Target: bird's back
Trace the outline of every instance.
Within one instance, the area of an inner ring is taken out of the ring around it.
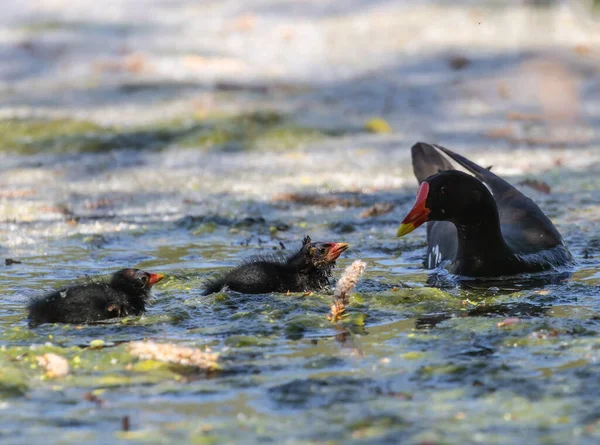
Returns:
[[[44,323],[62,322],[81,323],[89,321],[91,316],[106,307],[106,285],[98,284],[88,284],[62,288],[32,299],[28,306],[30,324],[34,325]]]
[[[46,294],[31,300],[28,306],[29,314],[29,323],[33,326],[43,323],[61,322],[66,323],[86,323],[122,315],[129,309],[132,315],[140,312],[135,304],[131,304],[131,298],[125,293],[113,288],[106,284],[96,283],[66,287]],[[144,301],[140,298],[142,306]]]

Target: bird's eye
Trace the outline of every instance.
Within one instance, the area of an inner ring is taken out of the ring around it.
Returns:
[[[442,186],[440,189],[440,195],[442,195],[442,196],[446,194],[446,190],[445,186]]]
[[[325,247],[321,247],[320,249],[319,247],[319,253],[321,254],[325,254],[327,250]]]
[[[141,281],[144,285],[147,284],[148,281],[148,277],[146,275],[142,275],[140,278]]]

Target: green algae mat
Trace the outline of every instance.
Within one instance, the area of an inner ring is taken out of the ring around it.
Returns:
[[[600,206],[598,177],[560,167],[537,177],[553,186],[553,194],[535,196],[557,225],[579,264],[572,273],[543,280],[525,276],[521,281],[458,284],[443,276],[433,277],[420,267],[425,248],[423,229],[407,239],[395,239],[396,226],[412,204],[415,191],[406,150],[361,146],[337,148],[346,143],[345,134],[329,135],[290,125],[279,115],[257,114],[232,119],[189,121],[129,132],[73,122],[4,121],[0,253],[7,262],[0,269],[0,443],[189,443],[193,444],[250,443],[321,444],[376,443],[438,444],[597,443],[600,439],[600,334],[600,245],[595,224]],[[248,295],[225,293],[201,296],[204,279],[254,254],[284,254],[299,246],[306,233],[316,240],[351,243],[333,274],[334,281],[356,258],[367,262],[366,272],[350,295],[345,315],[335,324],[327,320],[333,293]],[[105,276],[126,265],[168,275],[155,289],[146,315],[87,326],[45,325],[29,330],[25,318],[28,299],[54,287],[88,276]],[[135,353],[138,342],[173,346],[171,358],[163,361],[166,352]],[[262,150],[284,133],[294,144],[274,143],[283,150]]]

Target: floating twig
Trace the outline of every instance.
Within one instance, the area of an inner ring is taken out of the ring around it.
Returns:
[[[211,352],[208,348],[206,352],[196,348],[180,346],[172,344],[161,344],[150,341],[140,341],[130,343],[128,347],[130,353],[136,357],[181,365],[196,367],[205,370],[210,371],[218,369],[218,354]]]
[[[351,265],[346,268],[336,285],[333,302],[331,306],[331,312],[327,315],[327,319],[332,322],[338,321],[345,311],[345,307],[349,302],[349,293],[353,290],[366,268],[366,263],[360,260],[356,260]]]

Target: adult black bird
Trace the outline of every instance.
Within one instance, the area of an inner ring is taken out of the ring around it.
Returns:
[[[286,292],[317,291],[329,285],[329,277],[338,257],[349,247],[347,243],[334,243],[312,242],[310,237],[306,236],[299,250],[287,257],[259,256],[251,258],[235,268],[214,278],[209,279],[205,287],[204,296],[221,290],[225,287],[236,292],[252,294],[276,292]]]
[[[89,283],[65,287],[33,299],[28,304],[30,328],[45,323],[87,323],[130,315],[138,315],[146,311],[145,305],[150,293],[151,287],[165,277],[161,274],[154,274],[137,269],[127,268],[114,273],[109,283]]]
[[[572,265],[573,260],[559,233],[550,220],[535,203],[507,182],[490,171],[443,147],[424,143],[417,143],[411,148],[413,168],[420,185],[415,205],[398,228],[398,236],[404,236],[427,221],[427,253],[425,264],[426,268],[436,268],[443,263],[452,274],[476,277],[494,277],[551,270]],[[469,174],[455,169],[453,162],[465,169]]]

